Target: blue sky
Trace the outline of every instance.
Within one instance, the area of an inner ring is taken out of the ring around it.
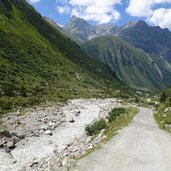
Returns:
[[[75,15],[86,20],[92,24],[101,24],[111,22],[117,25],[122,25],[130,21],[144,20],[152,25],[158,25],[163,28],[167,28],[171,29],[171,0],[28,0],[29,3],[34,6],[37,11],[42,15],[50,18],[56,21],[59,25],[64,25],[68,22],[72,15]]]

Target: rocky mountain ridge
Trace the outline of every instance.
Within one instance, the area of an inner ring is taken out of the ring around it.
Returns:
[[[102,25],[97,26],[93,26],[86,21],[77,17],[73,16],[69,22],[64,28],[66,30],[70,33],[78,37],[84,42],[85,42],[94,38],[106,35],[114,35],[120,37],[129,43],[138,48],[142,49],[149,54],[163,57],[167,62],[171,63],[171,33],[167,28],[163,29],[158,26],[152,26],[148,25],[145,21],[141,20],[136,22],[129,22],[126,24],[122,26],[117,26],[113,24],[110,23]]]

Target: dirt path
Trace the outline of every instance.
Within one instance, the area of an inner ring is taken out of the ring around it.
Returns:
[[[139,112],[130,126],[120,131],[120,133],[109,142],[100,149],[96,151],[87,157],[82,159],[78,163],[78,167],[73,169],[74,171],[78,170],[79,171],[171,171],[171,137],[168,133],[164,131],[159,129],[158,126],[153,118],[153,112],[148,109],[141,108]]]

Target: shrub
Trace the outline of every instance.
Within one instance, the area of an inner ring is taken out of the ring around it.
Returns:
[[[166,93],[164,91],[160,96],[160,102],[163,103],[166,101],[167,97]]]
[[[166,106],[169,107],[171,107],[171,97],[170,97],[168,98],[167,98],[166,102]]]
[[[3,98],[1,98],[0,101],[0,111],[7,110],[8,110],[12,109],[13,105],[13,102],[11,100]]]
[[[109,122],[111,122],[121,115],[121,114],[125,113],[125,109],[123,108],[117,108],[113,109],[109,114],[109,117],[108,118]]]
[[[92,136],[93,135],[97,135],[99,132],[107,127],[107,124],[105,119],[100,119],[100,120],[95,122],[92,124],[87,125],[85,129],[87,133],[87,135]]]

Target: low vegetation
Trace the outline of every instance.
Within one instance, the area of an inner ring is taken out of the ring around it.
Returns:
[[[105,137],[104,142],[108,141],[109,140],[115,135],[116,135],[118,130],[124,127],[129,125],[132,121],[134,117],[138,112],[139,110],[138,108],[130,107],[128,108],[120,108],[112,110],[109,114],[109,116],[108,121],[109,119],[108,127],[105,129],[104,134],[105,136],[106,134],[106,139]],[[111,116],[113,117],[110,117]]]
[[[97,146],[86,151],[86,153],[79,158],[85,157],[91,153],[95,150],[101,147],[101,145],[102,145],[111,139],[117,134],[118,130],[130,124],[134,117],[138,112],[139,111],[138,108],[128,107],[130,108],[116,108],[109,112],[109,116],[105,119],[100,119],[100,120],[87,126],[85,129],[88,135],[92,136],[92,140],[93,140],[102,132],[99,130],[103,130],[102,136],[106,136],[105,137]]]
[[[108,120],[110,124],[112,122],[115,120],[121,116],[119,115],[125,114],[126,111],[125,108],[116,108],[112,110],[109,114]]]
[[[158,101],[157,105],[153,106],[155,107],[155,111],[154,116],[160,127],[161,128],[170,132],[171,132],[171,87],[170,87],[166,89],[160,93],[157,99],[158,99]]]
[[[117,133],[115,132],[124,126],[127,126],[132,120],[135,115],[138,111],[138,109],[130,107],[131,108],[114,108],[110,113],[109,111],[109,115],[106,119],[100,119],[100,120],[86,126],[85,130],[89,136],[95,136],[99,134],[101,130],[103,130],[105,129],[104,133],[108,138]]]
[[[86,127],[85,129],[88,135],[90,136],[99,134],[101,130],[105,129],[107,127],[107,123],[105,119],[101,119],[98,121],[94,122],[94,123],[87,126]]]

